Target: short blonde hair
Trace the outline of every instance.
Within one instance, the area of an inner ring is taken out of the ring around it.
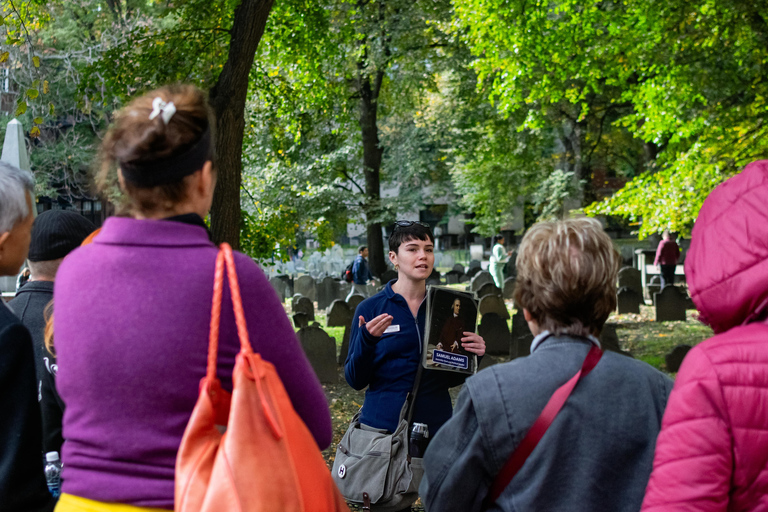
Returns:
[[[554,334],[589,335],[598,335],[608,317],[616,307],[617,300],[615,287],[620,261],[619,255],[611,240],[597,220],[588,218],[578,218],[559,221],[538,223],[528,230],[521,243],[516,261],[517,275],[514,296],[516,307],[526,308],[541,328]]]

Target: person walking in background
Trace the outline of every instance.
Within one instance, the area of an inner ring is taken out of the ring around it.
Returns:
[[[32,228],[28,262],[31,274],[29,281],[9,303],[9,306],[31,333],[34,346],[38,396],[42,417],[44,453],[53,452],[60,452],[63,441],[61,424],[64,405],[56,389],[55,380],[57,370],[56,357],[45,348],[44,334],[46,323],[45,309],[52,301],[55,276],[64,257],[81,244],[86,237],[96,229],[92,222],[75,212],[62,210],[50,210],[40,214],[35,220]]]
[[[680,256],[680,250],[678,245],[672,238],[669,230],[663,230],[662,239],[657,248],[654,265],[658,267],[660,271],[662,288],[669,285],[674,285],[676,266]]]
[[[704,202],[694,226],[685,264],[686,281],[701,321],[713,328],[715,336],[699,344],[688,352],[677,375],[657,443],[654,464],[643,505],[643,512],[691,511],[768,511],[768,362],[768,210],[768,159],[750,164],[741,172],[716,188]]]
[[[215,262],[220,251],[211,241],[203,219],[209,214],[216,182],[213,117],[204,93],[190,84],[160,88],[134,100],[118,112],[102,143],[99,182],[105,188],[118,181],[133,217],[109,217],[92,243],[74,250],[60,265],[54,288],[54,335],[58,363],[57,388],[66,406],[63,418],[63,491],[57,511],[128,510],[124,505],[151,510],[173,510],[176,454],[198,397],[200,380],[206,375]],[[300,345],[279,300],[260,268],[246,254],[234,253],[250,343],[263,359],[273,364],[296,411],[308,427],[320,449],[328,447],[333,437],[330,415],[324,392]],[[231,307],[222,310],[219,332],[217,375],[226,391],[232,392],[232,369],[241,348]],[[224,285],[222,303],[231,304],[229,285]]]
[[[0,478],[0,509],[4,511],[47,512],[53,510],[56,502],[48,490],[43,470],[42,432],[40,411],[36,397],[35,361],[32,338],[26,328],[4,303],[0,300],[0,397]],[[0,276],[15,276],[26,259],[30,241],[30,234],[34,218],[34,177],[30,174],[0,161]]]
[[[528,230],[520,246],[517,261],[518,272],[514,297],[535,337],[531,346],[531,355],[489,367],[466,380],[451,417],[432,440],[424,458],[425,475],[419,492],[428,512],[479,512],[502,468],[535,423],[556,390],[576,376],[589,357],[600,357],[595,367],[577,382],[565,403],[510,483],[502,487],[491,509],[505,511],[636,512],[640,506],[652,465],[655,441],[673,381],[646,363],[612,352],[600,353],[598,336],[616,305],[615,283],[621,258],[598,221],[584,218],[536,224]]]
[[[489,269],[495,283],[498,288],[503,290],[504,280],[503,270],[505,265],[512,253],[512,251],[507,251],[504,246],[505,240],[504,235],[498,234],[492,238],[492,246]]]
[[[352,288],[346,299],[347,301],[354,295],[360,295],[367,298],[368,296],[367,287],[368,283],[372,281],[373,277],[370,272],[367,262],[367,258],[369,253],[367,246],[359,246],[358,253],[353,263],[352,272],[353,279]]]

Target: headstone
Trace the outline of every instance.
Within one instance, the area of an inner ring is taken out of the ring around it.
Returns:
[[[452,270],[464,274],[465,272],[465,268],[463,265],[459,264],[455,264]]]
[[[295,279],[294,286],[295,293],[300,294],[308,298],[312,301],[316,300],[316,291],[315,282],[314,278],[308,275],[303,275]]]
[[[502,294],[503,298],[508,299],[513,299],[516,280],[516,277],[507,277],[504,282],[504,286]]]
[[[603,350],[609,350],[632,358],[631,354],[622,350],[619,345],[619,339],[616,330],[616,324],[610,323],[605,323],[601,332],[600,339],[601,346]]]
[[[296,328],[300,329],[309,325],[309,316],[304,312],[298,312],[293,314],[293,321]]]
[[[455,263],[455,261],[453,257],[450,253],[442,253],[442,257],[440,261],[440,266],[443,267],[450,268],[448,267],[453,267]],[[437,257],[440,254],[436,254]]]
[[[671,373],[677,373],[685,357],[692,347],[688,345],[678,345],[669,353],[665,355],[666,370]]]
[[[315,320],[314,315],[314,305],[312,301],[308,298],[304,296],[300,296],[295,302],[293,306],[293,313],[305,313],[307,316],[310,322]]]
[[[441,283],[441,276],[439,272],[435,269],[434,268],[432,272],[430,275],[426,280],[426,284],[428,285],[432,285],[439,286]]]
[[[475,259],[472,259],[469,264],[469,268],[470,270],[476,268],[481,269],[481,263],[479,260]]]
[[[471,291],[475,293],[484,285],[488,283],[494,283],[493,278],[490,272],[484,271],[480,271],[472,278],[470,287]]]
[[[667,286],[660,292],[654,295],[656,322],[673,321],[686,321],[686,295],[677,286]]]
[[[31,170],[24,134],[23,126],[16,118],[8,122],[0,161],[10,164],[22,170]]]
[[[330,276],[326,276],[320,283],[316,285],[317,301],[319,310],[326,310],[337,297],[337,291],[339,287],[339,281]]]
[[[328,309],[327,314],[327,321],[326,323],[328,327],[349,327],[352,321],[352,317],[354,313],[346,302],[342,300],[335,300]]]
[[[503,359],[489,355],[487,352],[479,361],[477,372],[481,371],[500,362],[504,362],[508,361],[508,354],[504,354]]]
[[[337,361],[339,365],[344,365],[348,355],[349,347],[349,339],[350,335],[351,325],[347,325],[345,328],[343,338],[338,357]]]
[[[504,269],[503,273],[506,278],[514,277],[517,275],[516,266],[516,260],[514,252],[506,263]]]
[[[269,279],[269,281],[276,293],[281,302],[284,302],[286,297],[287,291],[287,287],[284,281],[275,276]]]
[[[481,299],[487,295],[494,295],[502,297],[502,292],[495,284],[491,282],[492,283],[487,283],[483,285],[478,289],[475,296]]]
[[[394,270],[388,269],[382,273],[382,278],[381,276],[382,283],[386,284],[387,283],[392,280],[396,280],[398,277],[398,272]]]
[[[529,328],[522,309],[518,309],[514,316],[512,318],[512,348],[510,354],[510,358],[514,359],[515,358],[530,355],[530,347],[534,337]]]
[[[466,274],[465,274],[468,279],[466,280],[471,280],[475,275],[482,271],[483,270],[479,267],[471,267],[467,272]]]
[[[639,314],[640,312],[640,305],[644,303],[642,296],[633,289],[629,287],[623,287],[618,290],[617,297],[617,313],[622,314],[632,313]]]
[[[618,283],[617,287],[620,288],[626,287],[631,289],[637,293],[641,298],[643,295],[643,290],[642,275],[640,271],[632,267],[624,267],[619,270],[618,275]]]
[[[298,332],[298,337],[305,353],[312,367],[321,383],[336,383],[338,378],[335,340],[319,327],[315,326],[301,328]]]
[[[467,283],[471,281],[471,277],[470,276],[466,274],[462,274],[459,279],[459,283]]]
[[[350,307],[350,309],[354,312],[359,304],[366,298],[361,295],[355,294],[350,297],[347,301],[347,303]]]
[[[275,276],[281,280],[285,283],[286,287],[285,297],[286,299],[294,295],[293,287],[293,279],[291,275],[282,274]]]
[[[344,281],[339,281],[339,285],[335,299],[345,300],[350,291],[352,287],[352,283]]]
[[[445,274],[446,282],[446,284],[450,285],[451,284],[458,284],[461,276],[465,275],[464,274],[463,272],[458,272],[454,270],[451,270]]]
[[[649,296],[652,300],[655,306],[655,295],[661,291],[661,280],[660,276],[656,275],[652,276],[646,288]]]
[[[486,343],[486,354],[509,356],[511,348],[511,336],[507,322],[496,313],[488,313],[483,316],[480,324],[478,327],[478,334],[483,337]]]
[[[509,319],[509,313],[502,298],[497,295],[486,295],[480,299],[478,306],[478,311],[481,316],[484,316],[488,313],[494,313],[504,319]]]

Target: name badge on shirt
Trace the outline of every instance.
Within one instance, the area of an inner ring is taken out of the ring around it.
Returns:
[[[383,332],[386,334],[387,333],[393,333],[400,332],[400,325],[397,325],[393,324],[386,328],[387,329]]]

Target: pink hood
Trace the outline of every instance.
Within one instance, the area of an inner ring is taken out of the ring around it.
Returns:
[[[744,324],[765,314],[768,309],[768,184],[768,159],[751,163],[740,173],[717,187],[704,202],[693,230],[691,245],[685,260],[686,280],[693,300],[700,314],[701,320],[711,326],[716,333],[721,333],[735,326]]]

